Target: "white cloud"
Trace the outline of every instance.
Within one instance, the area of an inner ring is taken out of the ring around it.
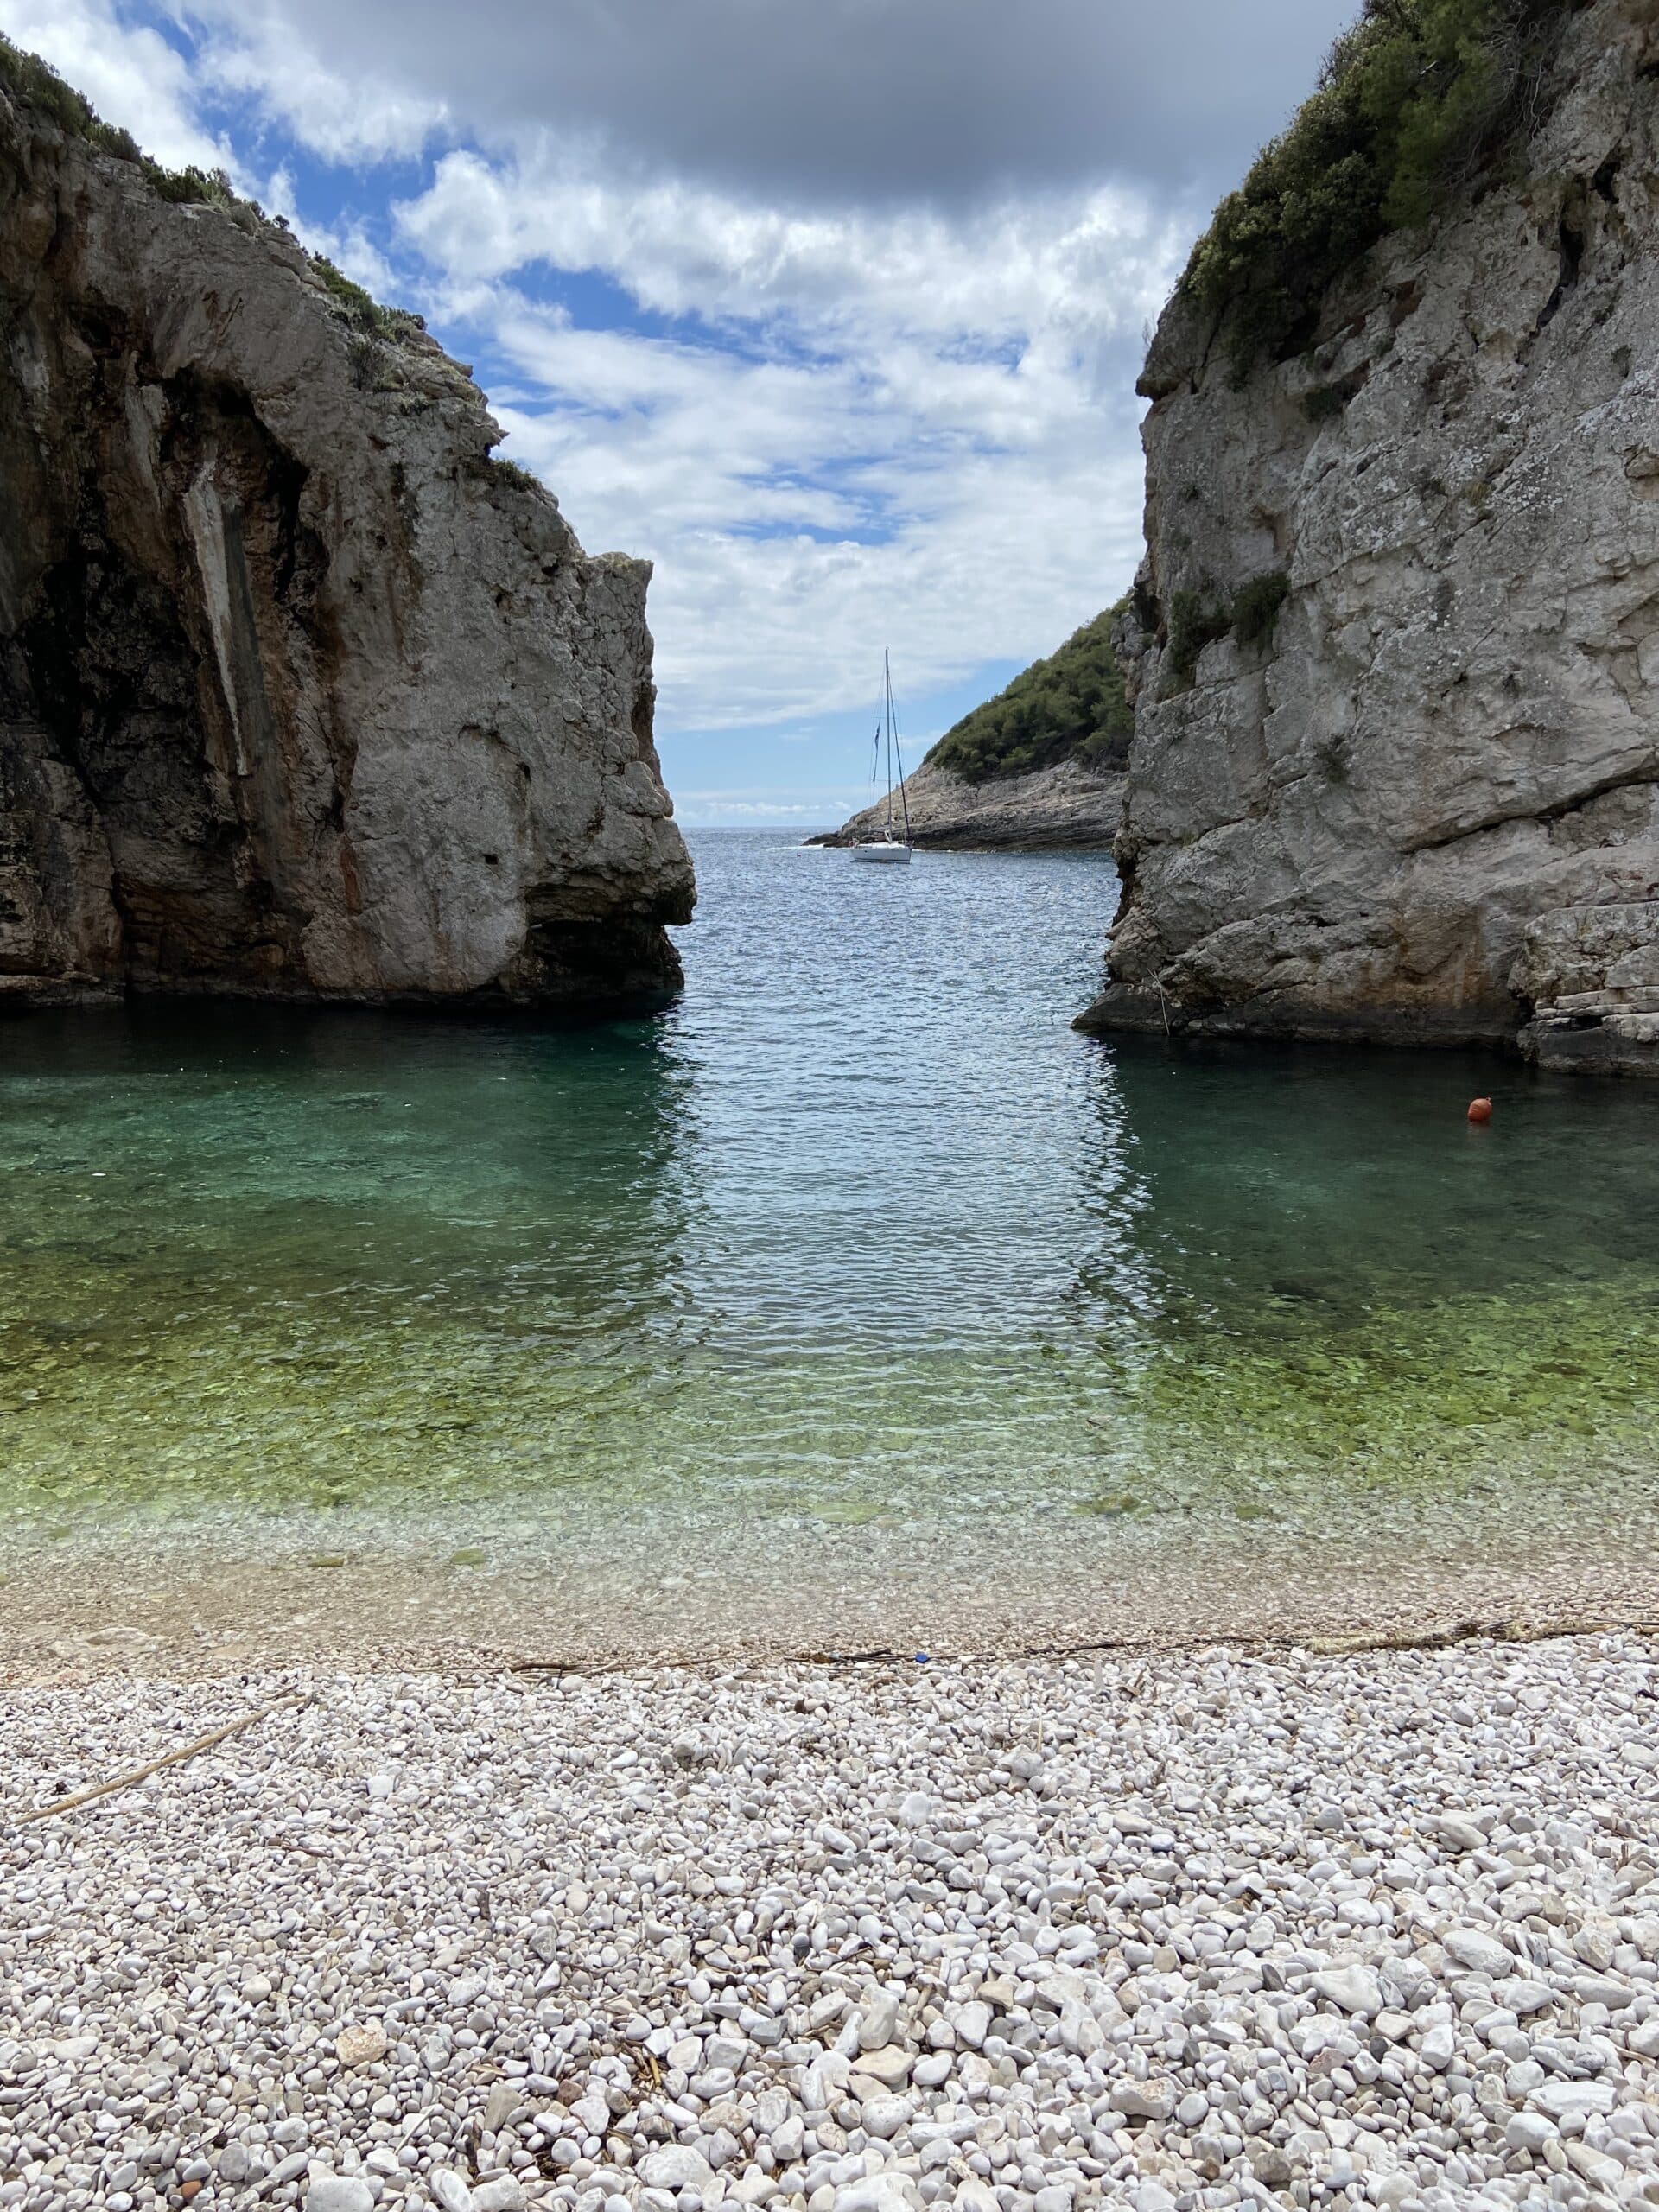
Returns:
[[[462,149],[442,156],[429,189],[397,212],[404,236],[436,265],[489,281],[539,260],[561,270],[596,270],[615,277],[645,310],[732,321],[780,315],[804,325],[845,330],[878,321],[988,342],[1005,340],[1056,316],[1106,327],[1154,308],[1166,286],[1173,238],[1144,196],[1117,186],[1008,199],[952,219],[933,209],[800,211],[758,206],[684,181],[605,175],[598,147],[539,139],[527,154],[507,162]]]
[[[216,66],[313,145],[353,160],[417,151],[429,128],[493,142],[537,127],[604,140],[610,172],[639,167],[726,188],[757,205],[974,205],[1002,185],[1069,187],[1112,170],[1169,189],[1226,182],[1283,118],[1355,0],[149,0],[210,41]]]
[[[359,163],[418,156],[429,142],[448,128],[448,110],[443,98],[395,83],[385,70],[374,73],[343,73],[329,67],[320,47],[296,35],[294,25],[280,5],[259,7],[240,0],[226,10],[188,0],[168,0],[170,12],[181,27],[197,35],[197,74],[217,95],[250,99],[265,118],[280,124],[322,159],[335,163]]]
[[[675,796],[676,817],[685,826],[723,826],[734,823],[766,826],[770,823],[811,823],[836,821],[866,804],[864,797],[838,790],[826,798],[781,800],[772,797],[756,797],[751,790],[686,790],[677,787]]]
[[[575,168],[568,149],[555,161],[490,163],[476,152],[445,157],[428,193],[396,211],[399,233],[425,262],[439,321],[465,321],[483,352],[508,364],[512,398],[498,407],[515,457],[545,475],[586,543],[625,545],[657,561],[652,603],[665,728],[776,723],[861,703],[882,643],[899,651],[908,688],[924,693],[993,659],[1024,660],[1049,649],[1127,582],[1140,546],[1140,461],[1132,387],[1142,323],[1167,290],[1185,238],[1170,220],[1119,189],[1008,202],[955,224],[931,212],[787,214],[677,184],[640,192]],[[677,316],[674,336],[585,328],[528,296],[537,264],[600,273],[650,312]]]

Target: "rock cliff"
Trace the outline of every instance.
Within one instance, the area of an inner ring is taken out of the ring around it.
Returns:
[[[1389,234],[1325,289],[1295,340],[1243,366],[1225,321],[1182,287],[1162,318],[1145,366],[1147,553],[1130,623],[1135,721],[1120,857],[1125,883],[1105,992],[1080,1025],[1414,1039],[1511,1039],[1558,1065],[1650,1069],[1659,1058],[1659,11],[1650,0],[1597,0],[1548,10],[1548,48],[1513,143],[1432,226]]]
[[[929,760],[906,779],[905,791],[913,842],[919,847],[969,850],[1107,848],[1116,834],[1124,787],[1122,774],[1096,771],[1073,759],[1031,773],[971,782]],[[851,817],[839,830],[808,842],[830,846],[849,845],[879,832],[886,818],[886,799]]]
[[[327,999],[537,1004],[638,1000],[672,990],[680,969],[662,925],[690,918],[694,883],[654,753],[646,564],[617,555],[588,557],[543,488],[491,458],[499,435],[479,391],[411,317],[385,313],[250,207],[214,192],[192,199],[112,140],[60,86],[61,121],[17,89],[0,91],[0,1003],[77,1001],[129,988]]]

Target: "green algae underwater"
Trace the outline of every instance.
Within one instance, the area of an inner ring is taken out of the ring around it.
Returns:
[[[1624,1543],[1652,1516],[1659,1392],[1658,1102],[1641,1088],[1540,1077],[1478,1055],[1099,1045],[1065,1027],[1093,982],[1113,875],[1098,858],[923,855],[899,886],[773,836],[706,833],[696,841],[704,909],[685,937],[689,996],[664,1016],[580,1029],[201,1005],[34,1018],[0,1031],[0,1531],[14,1549],[49,1538],[253,1522],[315,1545],[320,1516],[391,1548],[477,1535],[479,1561],[570,1514],[712,1522],[977,1528],[1084,1522],[1128,1555],[1231,1529],[1246,1552],[1265,1523],[1313,1547],[1452,1525],[1525,1548],[1605,1527]],[[1490,1089],[1498,1109],[1484,1130],[1463,1121],[1468,1096]]]

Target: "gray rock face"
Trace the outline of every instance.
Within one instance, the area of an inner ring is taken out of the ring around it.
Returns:
[[[1521,1033],[1522,1046],[1543,1066],[1617,1072],[1650,1072],[1659,1051],[1659,902],[1563,908],[1547,913],[1529,926],[1510,977],[1513,992],[1533,1008],[1531,1020]]]
[[[549,494],[490,458],[499,435],[472,381],[410,318],[377,316],[333,293],[301,249],[249,209],[166,201],[135,164],[113,158],[0,93],[0,999],[35,1002],[93,997],[123,988],[227,991],[283,998],[548,1003],[660,995],[680,980],[664,923],[690,918],[694,882],[653,748],[645,564],[616,555],[587,557]]]
[[[975,785],[925,761],[906,780],[904,788],[913,842],[918,846],[967,850],[1105,848],[1112,844],[1119,827],[1125,780],[1122,775],[1096,773],[1073,760],[1028,775],[993,779]],[[887,813],[886,799],[853,817],[837,831],[810,842],[829,846],[848,846],[881,831]]]
[[[1126,880],[1105,991],[1082,1025],[1395,1039],[1515,1039],[1561,1065],[1649,1068],[1654,928],[1631,919],[1659,894],[1659,25],[1647,0],[1598,0],[1564,19],[1561,45],[1518,183],[1500,186],[1430,231],[1392,238],[1325,300],[1318,341],[1301,357],[1258,366],[1241,388],[1212,324],[1179,293],[1162,321],[1146,366],[1148,560],[1140,582],[1135,729],[1120,857]],[[1284,578],[1276,623],[1233,622],[1240,592],[1269,598]],[[1571,941],[1587,949],[1560,990],[1539,949]],[[1586,929],[1580,910],[1605,908],[1624,919]],[[1542,1020],[1565,992],[1580,1004]]]

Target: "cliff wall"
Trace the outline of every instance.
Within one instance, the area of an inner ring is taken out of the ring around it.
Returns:
[[[478,390],[411,317],[384,314],[247,206],[164,198],[149,171],[0,91],[0,1002],[66,1001],[130,988],[358,1000],[553,1003],[653,997],[680,981],[664,924],[690,918],[694,883],[654,753],[645,563],[584,554],[547,492],[490,457],[499,434]]]
[[[1506,159],[1433,226],[1387,237],[1316,302],[1316,327],[1242,372],[1224,322],[1181,289],[1161,321],[1145,368],[1147,556],[1129,626],[1135,718],[1120,859],[1125,882],[1105,992],[1081,1025],[1424,1040],[1515,1039],[1557,1064],[1647,1068],[1659,1051],[1659,10],[1648,0],[1558,8],[1547,73]]]

